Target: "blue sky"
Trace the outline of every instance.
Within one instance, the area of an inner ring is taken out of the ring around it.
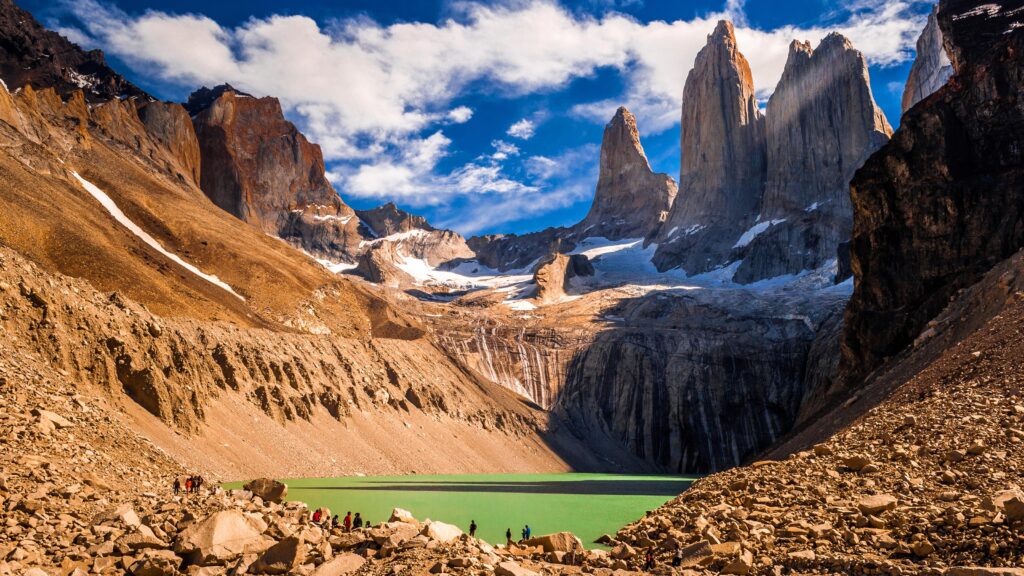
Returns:
[[[780,75],[790,39],[817,41],[833,29],[846,34],[868,59],[874,95],[894,128],[898,123],[900,97],[918,35],[931,4],[926,2],[870,0],[776,2],[767,0],[686,1],[670,0],[510,0],[496,3],[397,0],[201,2],[197,0],[21,0],[42,22],[86,46],[103,48],[112,64],[137,84],[163,99],[182,101],[196,87],[228,82],[253,94],[279,96],[290,119],[325,150],[329,176],[346,202],[363,209],[391,200],[439,225],[468,234],[530,231],[577,222],[588,210],[596,181],[598,152],[603,126],[620,103],[628,106],[637,116],[645,149],[654,169],[676,177],[679,169],[678,118],[682,86],[696,53],[720,17],[735,21],[740,49],[750,60],[759,97],[767,99]]]

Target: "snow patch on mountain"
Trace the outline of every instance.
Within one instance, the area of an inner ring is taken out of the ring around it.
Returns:
[[[745,232],[741,236],[734,245],[733,248],[741,248],[746,246],[762,233],[772,226],[785,222],[786,218],[758,222]]]
[[[73,176],[77,179],[84,189],[92,195],[110,214],[117,221],[145,243],[157,251],[195,275],[223,289],[244,302],[245,298],[234,291],[231,286],[221,280],[216,276],[205,273],[173,253],[167,250],[155,239],[130,220],[109,196],[99,188],[82,177],[76,172],[72,172]]]

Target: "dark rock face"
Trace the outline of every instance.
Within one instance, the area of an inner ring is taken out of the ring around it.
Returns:
[[[541,231],[521,235],[513,234],[504,234],[477,236],[467,239],[468,246],[472,249],[480,263],[493,269],[504,272],[531,267],[547,254],[563,251],[571,251],[575,246],[571,228],[548,228]]]
[[[641,144],[634,115],[621,106],[605,128],[601,149],[599,178],[593,203],[586,217],[573,228],[579,237],[603,237],[613,240],[638,237],[645,238],[657,232],[668,213],[676,196],[676,183],[666,174],[656,174],[651,169]]]
[[[957,0],[941,2],[936,16],[956,73],[944,87],[909,110],[889,144],[872,156],[850,184],[855,213],[851,261],[857,284],[846,314],[842,370],[853,379],[861,377],[912,342],[929,320],[939,313],[956,291],[975,282],[986,270],[1024,247],[1024,31],[1015,23],[1024,2],[1016,1],[999,5]]]
[[[930,14],[926,25],[916,44],[916,56],[908,77],[902,97],[902,112],[904,113],[921,100],[932,94],[944,85],[953,73],[952,66],[943,46],[943,36],[936,17],[937,11],[937,5]]]
[[[892,131],[883,114],[873,101],[865,58],[841,35],[832,32],[813,51],[809,43],[793,41],[781,80],[769,101],[766,114],[767,180],[760,210],[760,220],[778,222],[733,256],[743,260],[733,278],[742,283],[815,269],[836,258],[838,244],[849,239],[852,226],[852,209],[849,198],[849,181],[867,157],[887,141]]]
[[[607,314],[623,318],[623,325],[597,334],[589,345],[576,354],[567,371],[567,379],[554,407],[557,416],[592,445],[624,446],[638,456],[674,472],[709,472],[737,465],[761,452],[792,427],[812,383],[827,382],[831,375],[815,373],[835,369],[817,350],[827,347],[816,344],[820,328],[843,308],[845,297],[842,293],[824,293],[804,299],[737,290],[690,294],[662,293],[623,302]]]
[[[681,265],[689,273],[704,272],[720,264],[728,255],[734,242],[754,219],[763,190],[766,166],[764,120],[757,106],[750,66],[738,49],[732,24],[721,20],[698,55],[684,86],[681,125],[681,145],[682,155],[678,197],[662,231],[654,262],[661,271]]]
[[[312,253],[348,261],[358,252],[362,234],[354,211],[343,203],[326,178],[324,163],[319,146],[309,143],[293,124],[285,120],[279,101],[272,97],[256,98],[239,93],[226,84],[211,90],[205,88],[192,94],[186,107],[192,115],[202,157],[201,187],[208,197],[221,208],[266,232],[296,243]]]
[[[406,212],[398,208],[392,201],[386,204],[370,210],[356,210],[356,214],[363,223],[370,228],[371,236],[382,237],[417,229],[428,231],[436,230],[423,217]]]
[[[36,89],[53,88],[64,100],[80,89],[88,102],[101,102],[113,99],[134,97],[151,101],[150,96],[107,66],[103,53],[99,50],[85,51],[59,34],[45,29],[26,11],[16,5],[10,0],[0,0],[0,77],[13,90],[29,84]]]

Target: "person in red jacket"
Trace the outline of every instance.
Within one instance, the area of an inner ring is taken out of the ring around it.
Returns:
[[[351,531],[352,527],[352,517],[351,512],[347,512],[344,521],[344,528],[346,532]]]

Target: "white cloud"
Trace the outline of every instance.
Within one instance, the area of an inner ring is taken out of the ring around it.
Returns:
[[[531,156],[524,161],[528,175],[533,179],[533,186],[513,190],[495,197],[471,196],[465,206],[460,207],[458,215],[438,222],[442,227],[453,228],[464,234],[473,234],[512,222],[527,220],[557,209],[563,209],[591,198],[596,184],[598,165],[598,145],[588,144],[570,149],[553,158],[542,156]]]
[[[544,160],[530,157],[524,165],[528,183],[516,181],[498,162],[513,155],[498,148],[472,163],[438,173],[437,168],[453,143],[438,128],[471,120],[474,110],[451,104],[481,87],[508,97],[555,91],[577,78],[593,76],[601,68],[618,70],[626,92],[605,100],[580,104],[571,112],[604,124],[621,104],[630,106],[646,135],[678,125],[680,96],[687,71],[718,19],[730,14],[737,23],[738,45],[751,63],[759,98],[767,98],[779,78],[792,38],[818,40],[834,28],[848,36],[872,64],[889,65],[909,58],[926,12],[912,0],[850,0],[845,10],[830,14],[838,24],[827,27],[785,27],[762,31],[743,24],[743,0],[722,0],[722,12],[686,20],[641,22],[611,11],[597,17],[566,9],[553,0],[516,0],[490,5],[472,1],[453,3],[451,17],[438,23],[404,22],[383,26],[364,16],[323,25],[305,16],[254,17],[235,27],[224,27],[202,14],[174,14],[152,10],[134,16],[94,0],[63,0],[82,23],[81,41],[106,49],[146,76],[185,87],[230,83],[250,93],[279,97],[287,113],[323,150],[332,170],[329,175],[345,195],[403,200],[412,205],[443,204],[468,195],[499,195],[502,203],[537,196],[536,206],[550,206],[573,196],[528,179],[541,177]],[[537,116],[517,121],[507,135],[526,140],[536,128]]]
[[[629,89],[623,97],[649,129],[665,129],[678,121],[678,101],[686,71],[720,16],[742,17],[742,1],[728,0],[722,12],[686,21],[641,23],[611,11],[600,18],[572,12],[551,1],[531,0],[490,6],[472,2],[455,3],[455,16],[440,23],[397,23],[384,27],[365,17],[339,22],[326,29],[305,16],[275,16],[251,19],[236,28],[225,28],[206,16],[148,11],[136,17],[91,0],[66,3],[100,45],[141,71],[184,86],[229,82],[250,93],[277,95],[314,140],[322,144],[328,159],[363,158],[374,152],[373,147],[415,134],[439,122],[466,120],[471,112],[462,107],[447,111],[446,104],[481,79],[497,84],[507,95],[526,94],[560,87],[575,78],[590,76],[600,67],[614,67],[626,75]],[[887,64],[907,59],[924,19],[911,0],[860,5],[834,28],[849,36],[874,64]],[[767,31],[738,26],[739,45],[751,62],[759,94],[769,94],[780,75],[790,39],[821,39],[829,29],[785,27]],[[581,106],[577,111],[607,121],[610,102]]]
[[[535,125],[533,121],[524,118],[512,124],[509,128],[506,133],[510,136],[521,139],[526,140],[532,137],[535,132]]]
[[[453,123],[460,124],[467,122],[471,119],[474,113],[472,109],[466,106],[459,106],[449,111],[447,114],[448,119]]]
[[[518,147],[514,144],[499,140],[493,140],[492,145],[496,151],[490,156],[496,160],[504,160],[510,157],[519,155],[520,151]]]

